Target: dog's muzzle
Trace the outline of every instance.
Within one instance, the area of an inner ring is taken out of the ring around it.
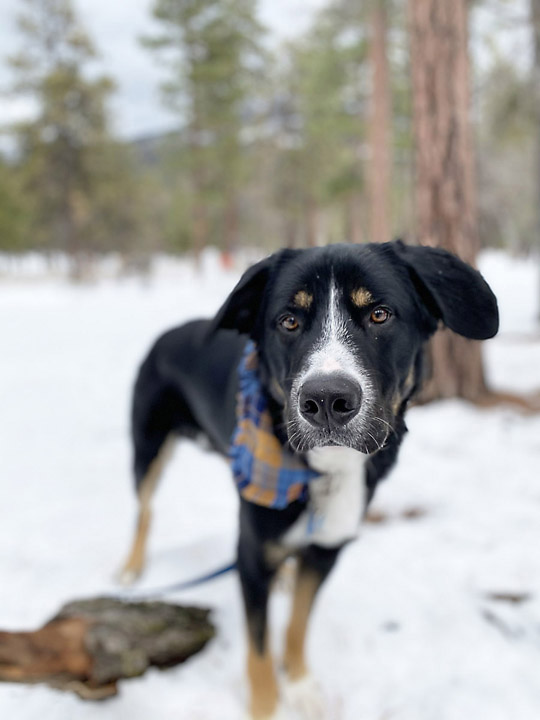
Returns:
[[[360,410],[362,399],[362,391],[360,385],[353,379],[339,375],[317,375],[305,380],[299,390],[298,399],[298,409],[300,416],[315,428],[330,431],[338,430],[346,425],[357,415]]]

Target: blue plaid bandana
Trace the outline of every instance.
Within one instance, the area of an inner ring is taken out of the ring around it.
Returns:
[[[243,498],[259,505],[282,510],[296,500],[307,500],[307,487],[310,481],[321,476],[316,472],[310,469],[302,456],[293,454],[283,446],[275,434],[271,415],[268,409],[268,403],[258,376],[258,359],[255,344],[249,340],[238,368],[239,386],[237,409],[237,423],[229,451],[233,475],[239,492]]]

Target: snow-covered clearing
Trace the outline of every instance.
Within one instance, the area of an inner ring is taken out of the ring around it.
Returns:
[[[379,491],[374,507],[387,521],[365,526],[360,540],[349,547],[320,595],[309,640],[309,657],[328,701],[327,720],[539,720],[540,711],[540,421],[507,409],[480,410],[455,401],[412,410],[399,466]],[[161,262],[153,281],[103,279],[98,285],[75,287],[57,279],[0,279],[0,628],[29,629],[42,623],[68,599],[117,591],[113,578],[127,549],[136,513],[129,468],[128,417],[129,395],[137,363],[158,332],[186,318],[213,313],[236,279],[210,258],[200,278],[184,263]],[[119,697],[98,705],[44,687],[0,685],[0,718],[32,720],[239,720],[245,701],[243,662],[245,641],[237,576],[230,574],[203,587],[179,594],[173,599],[212,606],[219,635],[203,652],[182,666],[123,683]],[[158,492],[148,571],[142,586],[164,585],[214,568],[234,557],[237,500],[224,460],[189,445],[180,445]],[[524,391],[540,386],[540,336],[535,325],[537,293],[535,264],[494,253],[484,256],[482,268],[499,296],[502,312],[502,333],[484,346],[490,376],[496,387]],[[283,591],[272,602],[274,637],[277,653],[289,603]],[[516,604],[490,599],[492,593],[528,594],[530,600]]]

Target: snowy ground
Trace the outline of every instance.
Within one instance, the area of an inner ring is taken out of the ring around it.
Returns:
[[[312,668],[324,688],[330,720],[539,720],[540,708],[540,418],[528,418],[508,409],[482,411],[455,401],[412,410],[400,464],[378,495],[374,508],[387,522],[366,525],[361,540],[348,548],[323,591],[315,613],[309,645]],[[162,262],[153,282],[104,280],[96,286],[75,287],[58,280],[0,278],[0,474],[0,628],[25,629],[40,625],[68,599],[117,591],[113,579],[128,546],[135,513],[129,469],[128,402],[136,365],[155,334],[180,320],[213,312],[237,278],[210,259],[201,278],[195,278],[187,264]],[[245,700],[243,664],[244,636],[237,578],[233,574],[173,599],[212,606],[218,630],[217,639],[185,665],[122,684],[120,697],[98,705],[44,687],[0,685],[0,717],[24,720],[239,720]],[[149,570],[142,586],[166,584],[216,567],[234,556],[236,497],[224,462],[189,445],[180,445],[158,494]],[[496,386],[524,391],[540,386],[540,338],[533,319],[537,306],[536,265],[494,253],[484,257],[483,268],[501,300],[502,333],[485,346],[489,375]],[[278,652],[289,599],[282,592],[273,602],[274,641]],[[492,593],[528,594],[531,599],[518,605],[489,598]],[[403,516],[410,508],[423,511],[415,520]]]

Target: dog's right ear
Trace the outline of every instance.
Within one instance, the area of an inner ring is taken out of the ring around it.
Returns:
[[[239,333],[251,334],[257,319],[265,291],[276,256],[272,255],[264,259],[247,269],[211,323],[210,332],[213,332],[220,328],[227,329],[236,329]]]

